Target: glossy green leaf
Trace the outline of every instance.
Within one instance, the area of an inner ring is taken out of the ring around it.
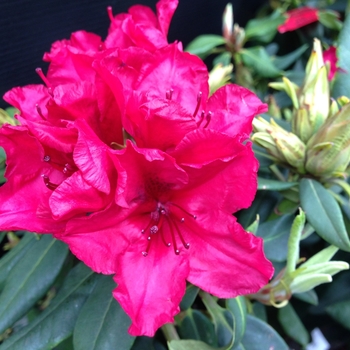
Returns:
[[[288,251],[287,260],[286,273],[291,273],[295,270],[297,263],[299,259],[299,255],[300,247],[299,249],[301,235],[305,224],[305,216],[304,212],[300,208],[300,213],[295,218],[292,225],[288,242]]]
[[[180,304],[181,311],[182,310],[186,310],[191,307],[194,301],[198,294],[199,290],[199,288],[189,283],[186,288],[186,292]]]
[[[169,342],[168,343],[169,350],[227,350],[231,348],[231,346],[218,348],[214,348],[207,344],[201,341],[193,340],[173,340]]]
[[[329,306],[326,308],[326,312],[335,320],[340,323],[343,327],[349,329],[350,331],[350,300],[346,300],[334,304]]]
[[[282,181],[266,179],[259,177],[258,180],[258,190],[269,190],[276,191],[285,190],[293,187],[297,185],[299,183],[295,182],[282,182]]]
[[[318,303],[318,297],[315,291],[313,290],[309,290],[309,291],[302,293],[294,293],[293,296],[294,297],[298,299],[308,303],[312,305],[317,305]]]
[[[136,338],[134,343],[132,347],[131,346],[131,350],[155,350],[155,349],[153,345],[153,338],[148,337],[144,336],[140,336]]]
[[[276,67],[277,68],[281,70],[288,68],[293,63],[307,50],[308,46],[306,43],[290,53],[283,56],[277,56],[273,58],[273,62]]]
[[[285,21],[285,17],[278,11],[276,11],[270,15],[271,16],[255,19],[253,19],[248,22],[245,28],[245,36],[246,40],[252,39],[256,39],[264,43],[269,43],[273,38],[277,32],[277,27]]]
[[[305,346],[310,342],[310,338],[309,334],[306,329],[299,317],[290,303],[283,307],[278,310],[278,319],[287,335],[302,345]]]
[[[129,318],[125,313],[118,302],[113,297],[112,292],[116,285],[111,276],[107,276],[99,275],[97,281],[96,286],[82,308],[80,312],[74,329],[73,340],[75,350],[88,350],[111,349],[129,350],[135,338],[130,336],[127,331],[131,323]]]
[[[253,48],[242,49],[240,52],[241,57],[245,65],[251,68],[260,76],[266,78],[274,78],[280,76],[282,73],[282,71],[275,67],[271,59],[264,48],[262,46],[252,47]]]
[[[52,284],[60,271],[68,252],[67,246],[63,243],[51,237],[51,235],[43,235],[41,239],[32,244],[30,248],[19,262],[16,264],[7,277],[3,291],[0,297],[0,333],[4,332],[10,326],[27,312],[46,292]]]
[[[346,17],[343,27],[339,35],[338,40],[337,56],[338,58],[338,66],[342,68],[342,71],[336,73],[336,74],[332,91],[331,96],[335,98],[342,96],[346,96],[350,99],[350,34],[349,36],[350,28],[350,17],[349,13]]]
[[[233,315],[231,311],[227,309],[225,309],[218,305],[214,298],[209,294],[200,290],[200,295],[204,304],[206,307],[211,317],[214,324],[218,342],[218,346],[227,346],[229,343],[232,346],[234,339],[234,329],[233,331],[234,324]]]
[[[254,302],[253,305],[253,312],[254,316],[255,316],[261,320],[265,322],[267,322],[267,314],[266,307],[265,305],[260,303],[261,302]]]
[[[188,44],[188,45],[185,49],[185,51],[187,51],[191,53],[199,56],[203,58],[211,53],[212,49],[213,49],[218,46],[222,45],[226,43],[226,41],[222,36],[209,34],[207,35],[201,35]]]
[[[185,317],[181,322],[179,329],[179,334],[182,339],[188,339],[199,340],[204,342],[212,346],[217,346],[217,339],[213,323],[201,312],[197,310],[188,309]]]
[[[284,350],[288,350],[288,346],[281,337],[271,326],[257,318],[247,314],[247,322],[246,331],[242,340],[242,344],[245,350],[268,350],[273,349]]]
[[[338,18],[338,13],[334,11],[328,10],[326,11],[320,11],[318,15],[319,22],[323,24],[326,27],[331,29],[340,31],[342,28],[343,24]]]
[[[96,281],[96,276],[91,269],[81,263],[71,270],[67,276],[62,287],[59,291],[57,295],[46,309],[35,319],[25,327],[13,335],[0,346],[0,350],[11,350],[15,349],[36,350],[44,350],[51,349],[65,339],[72,335],[75,323],[82,306],[93,289]]]
[[[234,342],[233,347],[237,346],[240,343],[243,336],[245,332],[246,326],[246,322],[247,310],[245,298],[242,296],[226,300],[226,307],[232,312],[234,321]]]
[[[285,261],[287,257],[288,245],[288,241],[291,227],[294,218],[293,215],[284,215],[277,219],[266,222],[260,225],[258,229],[257,236],[264,238],[264,251],[267,258],[274,261]]]
[[[5,280],[10,272],[17,263],[24,255],[27,251],[33,244],[36,240],[35,236],[30,233],[26,233],[17,245],[3,256],[0,260],[0,290],[2,290],[5,284]]]
[[[328,242],[346,251],[350,251],[350,242],[344,223],[342,214],[338,204],[332,195],[317,181],[310,179],[302,179],[299,186],[301,206],[305,212],[307,220],[314,228],[318,235]]]

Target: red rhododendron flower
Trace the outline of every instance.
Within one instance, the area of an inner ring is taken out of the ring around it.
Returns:
[[[141,5],[137,5],[130,7],[127,14],[119,14],[113,18],[112,9],[108,8],[111,24],[109,29],[109,33],[105,41],[106,48],[112,48],[116,47],[125,48],[131,46],[141,47],[151,51],[168,45],[167,38],[168,31],[173,14],[176,9],[178,4],[178,0],[161,0],[156,4],[157,14],[155,14],[149,7]]]
[[[323,51],[323,59],[326,65],[328,63],[329,66],[328,79],[329,80],[331,81],[334,77],[336,72],[340,70],[337,66],[338,60],[336,53],[336,47],[334,46],[330,46],[327,50]]]
[[[292,31],[312,23],[318,21],[318,16],[319,10],[315,8],[307,7],[300,7],[302,8],[297,8],[286,12],[285,16],[287,16],[286,20],[283,24],[278,26],[278,30],[280,33],[284,33],[288,31]]]
[[[112,203],[108,209],[69,222],[65,234],[56,236],[69,244],[71,251],[94,270],[103,273],[114,273],[118,286],[113,294],[134,322],[129,330],[132,335],[152,335],[162,324],[173,321],[173,316],[179,312],[179,304],[185,292],[186,280],[219,297],[228,298],[257,291],[272,276],[273,268],[262,254],[262,240],[244,231],[236,221],[231,212],[250,205],[255,193],[257,164],[250,146],[243,146],[238,139],[209,130],[194,130],[182,140],[171,156],[156,149],[139,148],[128,142],[126,149],[115,156],[119,176],[122,180],[121,190],[117,195],[117,202],[124,207],[119,207]]]

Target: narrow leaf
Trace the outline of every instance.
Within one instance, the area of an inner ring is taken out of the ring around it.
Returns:
[[[307,50],[308,46],[307,44],[304,44],[297,49],[288,54],[287,54],[283,56],[277,56],[272,60],[277,69],[283,70],[287,68],[292,64]]]
[[[241,343],[246,350],[256,350],[269,349],[288,350],[288,346],[281,337],[271,326],[257,318],[247,314],[247,322],[246,331],[243,338]]]
[[[266,179],[259,177],[258,180],[258,190],[268,190],[277,191],[289,189],[297,185],[299,183],[293,182],[282,182],[282,181]]]
[[[335,320],[340,323],[343,327],[349,329],[350,331],[350,300],[346,300],[334,304],[326,308],[326,312]]]
[[[81,263],[71,270],[66,278],[62,287],[47,309],[29,324],[0,345],[0,350],[26,349],[27,350],[44,350],[51,349],[65,339],[72,335],[74,326],[80,310],[82,306],[94,287],[96,281],[93,271]]]
[[[0,259],[0,290],[2,290],[4,286],[7,277],[10,272],[17,263],[24,255],[36,240],[35,236],[30,233],[26,233],[17,245],[7,253]]]
[[[226,304],[227,308],[232,312],[234,320],[234,342],[233,347],[239,344],[245,332],[246,327],[246,323],[247,309],[245,300],[246,299],[242,296],[234,298],[230,299],[227,299]]]
[[[112,294],[113,289],[115,289],[116,285],[111,276],[104,276],[98,276],[97,283],[93,291],[85,303],[80,312],[74,330],[73,341],[75,350],[89,350],[110,349],[129,350],[135,339],[128,334],[127,330],[130,325],[130,320]]]
[[[306,346],[310,342],[310,338],[309,334],[291,304],[289,303],[284,307],[278,310],[278,319],[282,326],[285,333],[300,344]]]
[[[180,304],[181,311],[182,310],[186,310],[191,307],[194,301],[198,294],[199,290],[199,288],[191,284],[188,284],[186,288],[186,292]]]
[[[6,280],[4,289],[0,297],[0,333],[4,332],[10,326],[21,317],[43,296],[54,281],[60,270],[67,255],[68,251],[67,246],[63,243],[53,238],[49,235],[45,235],[33,244],[20,261],[16,264]]]
[[[321,237],[328,242],[346,251],[350,251],[350,241],[345,226],[342,214],[338,204],[331,194],[317,181],[310,179],[302,179],[299,188],[301,205],[306,215],[307,220],[314,228],[318,234]]]
[[[211,50],[218,46],[222,45],[226,43],[226,41],[222,36],[209,34],[207,35],[201,35],[188,44],[188,45],[185,49],[185,51],[187,51],[191,53],[199,56],[203,58],[209,54],[210,54]]]

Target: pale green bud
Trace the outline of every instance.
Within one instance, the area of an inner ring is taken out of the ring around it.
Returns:
[[[209,80],[210,94],[212,94],[219,88],[223,86],[229,82],[230,81],[233,68],[233,67],[232,63],[226,66],[222,66],[224,65],[220,63],[214,66],[214,67],[209,74]]]
[[[253,120],[253,127],[255,132],[252,137],[253,142],[264,148],[280,163],[291,166],[296,169],[300,173],[305,173],[304,167],[305,157],[305,144],[295,135],[287,131],[281,127],[272,119],[268,122],[259,116]]]
[[[347,103],[336,115],[329,117],[323,125],[307,144],[307,151],[306,170],[310,173],[319,176],[327,177],[343,175],[350,163],[350,103]]]
[[[0,126],[2,126],[4,124],[8,124],[15,125],[17,124],[15,119],[12,118],[5,110],[1,109],[0,110]]]
[[[293,104],[295,108],[292,125],[292,131],[299,136],[302,141],[306,143],[310,138],[323,124],[329,115],[330,97],[330,93],[327,69],[323,61],[321,44],[319,40],[314,39],[314,47],[306,68],[306,74],[303,86],[300,91],[298,100],[299,102],[298,108],[293,100]]]
[[[222,27],[223,37],[229,42],[231,42],[233,31],[233,25],[234,21],[233,16],[233,11],[232,4],[230,3],[228,3],[225,8],[223,15],[222,22]]]

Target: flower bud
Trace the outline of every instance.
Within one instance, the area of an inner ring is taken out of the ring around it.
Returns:
[[[232,4],[230,3],[228,3],[225,8],[223,15],[222,22],[222,27],[223,37],[229,42],[231,42],[233,31],[233,22],[234,24],[233,15],[233,11]]]
[[[233,69],[233,66],[234,65],[230,64],[226,66],[222,66],[224,65],[220,63],[214,66],[214,67],[209,74],[209,82],[210,92],[212,95],[215,91],[229,82],[231,78],[231,74]]]
[[[350,103],[347,103],[338,113],[333,116],[329,117],[323,125],[309,141],[307,144],[307,153],[306,170],[310,173],[319,176],[327,177],[332,176],[343,176],[350,162]]]
[[[253,120],[253,127],[255,132],[251,139],[260,146],[266,149],[278,162],[289,165],[296,169],[301,174],[305,173],[304,165],[305,159],[305,144],[294,134],[286,131],[272,120],[271,118],[270,123],[260,117]]]
[[[15,119],[12,118],[5,110],[1,109],[0,110],[0,126],[4,125],[2,124],[7,124],[16,125],[16,123]]]
[[[321,45],[319,40],[315,39],[314,42],[314,48],[307,65],[306,70],[306,75],[303,87],[300,92],[299,101],[299,108],[295,110],[293,118],[292,127],[293,132],[300,137],[301,140],[306,143],[310,138],[323,124],[327,118],[329,113],[330,95],[327,69],[323,61]]]

